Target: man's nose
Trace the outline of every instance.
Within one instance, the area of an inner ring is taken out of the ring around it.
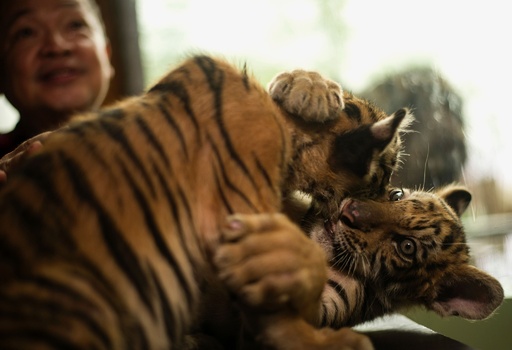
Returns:
[[[41,53],[44,56],[50,56],[48,57],[70,54],[72,47],[72,42],[65,38],[65,36],[60,32],[56,30],[52,31],[48,31],[45,35],[43,39],[44,41],[42,46]]]

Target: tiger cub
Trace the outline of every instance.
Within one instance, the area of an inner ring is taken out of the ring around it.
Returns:
[[[340,204],[338,214],[335,218],[324,219],[313,205],[303,217],[302,227],[314,241],[321,245],[329,261],[328,281],[324,288],[314,324],[320,327],[340,328],[353,326],[366,321],[413,306],[423,306],[443,316],[454,315],[473,320],[487,318],[502,303],[504,296],[502,286],[495,278],[469,264],[469,250],[460,218],[472,199],[470,194],[463,186],[449,185],[434,192],[414,191],[405,189],[391,189],[385,198],[375,199],[345,198]],[[253,220],[242,227],[234,240],[222,250],[224,261],[229,261],[234,253],[244,264],[231,272],[229,285],[245,299],[253,298],[251,280],[253,273],[251,264],[270,281],[266,294],[258,300],[260,307],[271,307],[277,302],[295,297],[301,290],[290,290],[288,295],[277,292],[282,279],[287,280],[286,260],[278,247],[276,237],[287,229],[286,224],[278,221],[266,222]],[[338,349],[348,330],[344,328],[337,332],[324,329],[316,334],[318,342],[312,342],[310,331],[297,332],[298,327],[281,327],[277,333],[273,328],[265,334],[263,342],[280,349]],[[275,256],[274,265],[267,264],[252,253],[257,245],[250,234],[258,232],[262,240],[269,239],[267,256]],[[372,349],[371,345],[360,339],[358,344],[351,344],[357,349]],[[294,197],[300,202],[307,203],[307,199]],[[226,263],[225,270],[229,271],[233,267]]]
[[[486,273],[469,265],[469,251],[460,217],[470,203],[471,195],[463,186],[449,185],[434,192],[414,191],[406,189],[391,189],[385,200],[375,200],[347,198],[340,204],[338,217],[334,220],[322,221],[317,216],[303,226],[312,238],[322,246],[330,262],[329,279],[322,295],[322,304],[318,325],[340,328],[353,325],[412,306],[423,306],[443,316],[454,315],[473,320],[486,318],[503,302],[503,289],[498,281]]]
[[[342,89],[335,83],[322,77],[318,73],[297,70],[290,72],[284,72],[275,77],[269,85],[269,92],[274,100],[284,109],[294,115],[300,116],[299,121],[315,120],[322,121],[313,125],[305,122],[297,123],[298,130],[307,132],[304,145],[297,153],[301,163],[313,163],[315,159],[327,159],[324,163],[316,162],[315,166],[307,171],[308,177],[295,176],[294,182],[287,185],[293,188],[306,188],[304,192],[310,194],[318,204],[317,209],[322,210],[325,215],[334,215],[337,211],[336,203],[348,195],[356,195],[370,198],[384,195],[392,173],[396,168],[401,157],[402,145],[400,134],[406,132],[413,118],[407,109],[401,109],[395,112],[392,117],[388,117],[382,110],[367,100],[360,98],[345,90],[340,95],[321,92]],[[343,130],[332,137],[325,137],[322,130],[333,122],[328,118],[339,117],[339,113],[328,113],[331,105],[341,105],[342,115],[341,122]],[[324,145],[330,145],[336,150],[329,155],[322,152],[331,148]],[[288,170],[292,172],[303,171],[292,167]],[[295,138],[301,135],[294,131],[291,136]],[[345,189],[337,194],[336,186]],[[338,172],[344,172],[344,177],[337,176]],[[293,205],[296,201],[292,199],[289,204]],[[324,146],[310,148],[316,145]]]
[[[337,145],[336,153],[329,155],[330,160],[338,156],[341,160],[338,165],[345,173],[343,180],[353,184],[345,187],[346,191],[342,195],[353,194],[378,195],[383,193],[400,156],[401,146],[400,132],[405,132],[413,116],[406,114],[398,123],[369,102],[342,90],[340,86],[314,72],[296,70],[277,75],[269,86],[269,95],[288,113],[298,116],[301,120],[318,121],[323,124],[302,124],[303,129],[310,133],[307,140],[310,145],[298,151],[301,157],[322,158],[326,155],[307,148],[322,143],[321,129],[340,116],[350,126],[335,140],[326,142]],[[211,342],[219,341],[226,348],[233,348],[237,346],[237,328],[240,324],[240,310],[232,305],[232,299],[222,286],[211,286],[204,288],[202,313],[193,337],[189,337],[190,348],[202,348],[211,346]],[[329,192],[322,193],[317,192],[315,198],[327,206],[337,201],[332,196],[334,190],[328,185],[333,179],[332,169],[322,168],[323,164],[316,164],[315,182],[322,182]],[[290,191],[283,198],[282,211],[296,223],[295,213],[299,210],[293,207],[298,203]],[[250,296],[245,294],[243,298],[244,302],[260,306],[260,298],[266,298],[262,295],[266,286],[263,282],[263,291],[259,290]],[[287,232],[294,228],[287,225],[287,229],[277,235],[277,240],[287,242],[285,251],[297,247],[290,243]],[[225,282],[233,281],[219,257],[216,267],[223,272],[220,277]],[[289,257],[288,265],[299,272],[301,263]],[[248,225],[252,222],[258,222],[258,218],[252,219],[244,217],[243,221]],[[303,289],[295,282],[286,284],[295,289]],[[383,142],[383,137],[394,137],[389,143]],[[317,304],[310,306],[315,318]],[[405,110],[396,112],[394,119],[400,116]],[[268,245],[268,235],[265,235],[265,241],[262,245]],[[266,219],[271,222],[284,217]],[[276,303],[271,307],[275,308],[283,303]],[[380,121],[369,125],[367,121]],[[218,257],[222,256],[221,248],[218,252]],[[284,286],[280,286],[279,292],[283,292]],[[303,305],[298,300],[293,303]],[[257,278],[264,280],[264,275]],[[311,263],[304,259],[305,264]]]
[[[172,71],[146,93],[86,117],[50,135],[42,148],[11,173],[8,181],[0,190],[0,348],[174,349],[183,347],[186,336],[201,313],[202,291],[211,283],[222,285],[212,260],[218,246],[227,233],[252,221],[280,219],[286,226],[284,251],[294,267],[282,290],[301,289],[301,294],[291,305],[317,305],[326,279],[326,267],[321,249],[303,235],[299,228],[280,214],[283,196],[296,190],[308,192],[319,202],[325,215],[332,215],[337,207],[324,204],[365,188],[381,186],[391,174],[386,162],[395,160],[399,142],[398,130],[407,116],[407,110],[400,110],[390,117],[367,108],[348,96],[343,110],[329,111],[327,119],[312,120],[284,111],[254,79],[224,61],[206,56],[194,56]],[[278,332],[284,327],[301,328],[310,332],[313,343],[317,331],[303,320],[310,315],[292,313],[281,307],[268,317],[261,317],[258,326]],[[343,334],[340,345],[346,345],[366,339],[355,333]],[[371,136],[372,142],[352,145],[354,135]],[[342,157],[347,147],[356,148],[362,155],[356,158]],[[258,295],[268,283],[263,279],[252,284]],[[285,96],[290,92],[285,83],[279,91]],[[226,219],[236,213],[244,216]]]

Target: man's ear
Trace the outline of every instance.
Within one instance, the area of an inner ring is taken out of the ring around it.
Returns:
[[[110,79],[113,79],[115,75],[115,69],[112,63],[112,48],[110,40],[107,39],[106,41],[105,48],[109,62],[111,71],[110,75]]]

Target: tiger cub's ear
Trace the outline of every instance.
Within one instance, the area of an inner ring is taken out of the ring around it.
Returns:
[[[475,267],[468,265],[457,266],[455,271],[444,276],[442,281],[439,282],[439,291],[435,300],[427,307],[442,316],[449,316],[451,315],[460,316],[466,319],[477,320],[484,319],[491,315],[502,302],[504,297],[503,289],[500,283],[493,277]]]
[[[467,189],[462,186],[453,185],[449,185],[440,189],[435,192],[440,197],[452,208],[459,217],[463,214],[469,205],[472,198],[471,193]]]
[[[366,175],[371,164],[375,159],[375,154],[379,155],[389,146],[397,147],[396,152],[390,152],[395,155],[398,154],[400,148],[398,136],[399,132],[406,129],[413,117],[407,109],[401,109],[390,116],[372,124],[368,125],[364,125],[336,137],[334,148],[330,161],[330,165],[335,171],[339,169],[349,169],[359,176],[362,177]]]
[[[502,285],[493,277],[473,266],[467,265],[455,266],[454,271],[445,275],[442,280],[437,283],[438,294],[436,298],[429,308],[433,310],[442,316],[457,315],[467,319],[483,319],[487,317],[502,303],[504,297]],[[440,196],[455,212],[458,216],[462,215],[468,206],[471,200],[471,195],[464,186],[449,185],[436,191],[436,194]]]
[[[324,122],[335,119],[339,117],[339,111],[344,108],[343,95],[342,89],[340,85],[333,81],[325,78],[318,73],[301,70],[295,70],[291,72],[285,72],[278,75],[271,81],[268,87],[268,91],[272,98],[276,102],[289,113],[297,116],[308,122]]]

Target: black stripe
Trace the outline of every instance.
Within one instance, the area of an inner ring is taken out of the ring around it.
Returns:
[[[430,217],[427,218],[414,220],[414,223],[417,225],[426,225],[430,227],[435,227],[433,226],[437,224],[436,223],[432,221]],[[413,218],[410,218],[411,220],[407,222],[407,226],[412,225]]]
[[[417,223],[416,225],[409,228],[407,229],[410,231],[420,231],[430,229],[435,227],[430,226],[428,222],[427,225],[422,225],[421,223]]]
[[[323,313],[322,322],[320,325],[322,327],[339,328],[341,323],[342,319],[337,302],[338,302],[338,299],[328,298],[330,299],[322,304],[323,309]],[[328,311],[331,311],[330,315],[328,315]],[[327,317],[330,316],[330,318]]]
[[[448,262],[444,261],[440,262],[432,262],[428,264],[425,267],[425,271],[426,269],[427,273],[431,273],[433,271],[441,271],[445,270],[448,264]]]
[[[191,243],[185,244],[185,248],[186,247],[194,245],[199,248],[200,251],[204,253],[203,248],[204,250],[204,242],[200,240],[201,235],[198,231],[195,225],[196,221],[193,219],[192,210],[190,205],[189,200],[185,193],[180,186],[177,190],[180,201],[180,208],[185,214],[187,220],[184,219],[184,221],[188,221],[189,228],[186,240]],[[192,257],[194,253],[187,250]]]
[[[383,254],[380,258],[380,269],[379,274],[380,272],[380,277],[385,280],[389,278],[393,275],[392,271],[390,270],[391,268],[386,260],[386,258]]]
[[[181,203],[181,209],[184,210],[189,223],[191,226],[191,232],[189,236],[190,240],[192,236],[195,239],[198,246],[200,245],[199,239],[199,235],[196,230],[195,227],[195,222],[190,205],[188,198],[185,193],[181,187],[179,187],[178,190],[178,195],[180,199]]]
[[[111,165],[107,163],[98,149],[98,143],[91,140],[91,137],[85,137],[86,133],[85,135],[83,128],[72,128],[64,130],[67,132],[76,135],[80,139],[79,143],[87,149],[87,154],[94,158],[95,161],[99,163],[100,166],[104,169],[109,169]],[[93,132],[94,133],[100,132],[101,129],[97,126]],[[104,172],[105,176],[107,175],[111,175],[110,172]]]
[[[358,106],[355,103],[349,102],[347,103],[346,103],[343,111],[346,113],[349,118],[355,121],[358,125],[361,124],[362,120],[361,111]]]
[[[111,283],[113,279],[107,279],[99,267],[95,263],[84,257],[78,256],[73,267],[77,268],[73,271],[73,275],[78,278],[82,278],[97,294],[103,298],[113,310],[113,314],[117,316],[117,324],[119,327],[119,333],[125,335],[125,346],[129,349],[144,349],[149,348],[146,338],[139,322],[135,323],[133,314],[127,309],[126,300],[116,291]]]
[[[218,193],[220,197],[224,207],[227,209],[228,214],[234,214],[234,211],[229,202],[223,190],[224,188],[220,183],[217,173],[214,168],[212,169],[214,173],[217,190]]]
[[[118,315],[122,314],[125,306],[122,301],[116,293],[112,284],[113,280],[106,277],[98,265],[87,257],[83,255],[77,255],[73,263],[71,272],[73,276],[81,279],[90,286],[92,290],[107,302],[115,311]]]
[[[258,155],[253,154],[254,158],[256,164],[259,171],[262,175],[269,188],[273,189],[274,187],[271,180],[270,176],[265,168],[262,164],[257,156]]]
[[[349,302],[347,294],[345,290],[341,285],[334,281],[330,279],[327,282],[329,286],[331,286],[340,297],[343,301],[345,305],[345,311],[348,311],[349,306]]]
[[[381,316],[385,313],[384,308],[380,299],[376,295],[375,291],[370,288],[366,288],[363,286],[360,290],[362,294],[361,299],[360,297],[361,303],[359,309],[354,311],[351,315],[349,322],[347,322],[347,326],[351,326],[362,322],[367,320],[371,320],[376,317]]]
[[[320,324],[321,327],[326,327],[330,325],[327,322],[327,307],[325,303],[322,303],[322,314]]]
[[[170,170],[170,162],[169,158],[165,152],[164,148],[147,123],[141,116],[136,117],[136,122],[139,126],[141,130],[146,137],[149,142],[159,155],[161,160],[163,161],[168,171]]]
[[[46,215],[41,215],[41,211],[31,207],[25,198],[21,199],[17,197],[10,197],[10,206],[22,220],[18,223],[24,227],[18,234],[25,234],[25,239],[30,243],[30,247],[39,252],[50,255],[68,255],[73,254],[76,250],[76,245],[65,223],[64,219],[60,217],[56,211],[63,206],[47,206],[44,208],[49,213]]]
[[[108,336],[100,325],[91,316],[90,309],[78,310],[76,308],[73,310],[66,307],[56,298],[50,301],[46,300],[35,299],[36,296],[16,296],[14,297],[2,295],[2,307],[0,312],[3,321],[8,320],[13,323],[19,322],[23,324],[22,328],[29,332],[25,327],[29,327],[34,323],[42,325],[49,321],[54,326],[58,324],[63,327],[71,320],[80,322],[90,333],[94,334],[95,338],[100,341],[105,349],[112,348],[111,342]],[[52,331],[48,330],[48,333]]]
[[[375,106],[370,102],[366,100],[363,101],[367,109],[372,122],[376,122],[380,120],[379,115],[376,110]]]
[[[127,350],[131,350],[150,349],[150,347],[146,333],[142,327],[140,321],[135,324],[131,323],[133,324],[129,324],[130,328],[129,333],[124,333],[125,337],[124,341],[124,345]]]
[[[330,299],[334,302],[330,304],[333,308],[334,306],[334,312],[333,312],[335,319],[333,323],[333,325],[337,323],[336,321],[338,321],[340,317],[339,318],[340,312],[340,308],[338,303],[336,302],[339,300],[336,300]]]
[[[123,128],[115,123],[105,120],[100,120],[101,125],[103,130],[110,136],[112,140],[116,141],[122,148],[122,152],[126,152],[131,161],[135,163],[135,166],[144,178],[149,189],[154,199],[156,196],[156,192],[149,175],[144,164],[138,156],[134,148],[133,142],[129,140],[125,133]]]
[[[10,209],[20,218],[24,220],[17,220],[19,225],[23,227],[18,233],[26,235],[25,239],[30,242],[33,246],[46,251],[46,250],[51,249],[52,254],[54,251],[52,246],[48,247],[45,241],[45,234],[34,234],[45,227],[45,217],[39,212],[35,211],[25,198],[19,199],[20,193],[13,193],[12,196],[4,196],[4,200],[9,200]]]
[[[183,131],[181,130],[171,114],[169,110],[163,103],[159,103],[158,106],[160,112],[168,123],[169,125],[174,131],[177,136],[186,159],[190,158],[189,157],[187,144],[184,135]]]
[[[454,233],[454,232],[450,230],[447,236],[445,237],[444,238],[441,245],[441,249],[444,250],[451,248],[455,240]]]
[[[91,119],[87,119],[75,124],[71,124],[69,127],[65,128],[59,129],[58,133],[65,133],[72,134],[81,139],[83,139],[88,133],[92,132],[96,132],[100,130],[100,128],[96,121],[100,116]]]
[[[72,183],[74,191],[81,200],[88,204],[95,210],[101,230],[102,236],[114,260],[125,275],[132,283],[140,298],[154,315],[154,311],[152,307],[150,294],[148,290],[149,286],[147,278],[140,265],[139,259],[123,236],[123,234],[105,209],[102,205],[102,201],[95,196],[93,188],[85,175],[87,174],[86,169],[84,169],[71,158],[63,156],[63,168],[68,172],[68,177]]]
[[[164,238],[156,221],[150,205],[141,190],[137,185],[130,172],[121,164],[123,174],[126,179],[139,207],[140,211],[143,213],[145,224],[150,234],[157,249],[170,266],[175,273],[181,287],[185,289],[185,296],[191,296],[191,287],[186,278],[185,273],[181,270],[180,265],[170,250],[168,244]],[[174,218],[178,225],[178,232],[182,234],[183,230],[179,221],[179,214],[169,189],[165,189],[168,199],[171,200],[171,208]],[[163,178],[159,171],[157,173],[162,182]],[[184,244],[183,242],[180,247],[174,247],[177,249],[183,248]],[[189,305],[190,305],[192,301],[188,299]],[[172,233],[176,234],[176,230]]]
[[[200,125],[191,106],[192,106],[189,94],[188,93],[185,84],[179,81],[174,80],[170,81],[159,83],[149,90],[150,93],[156,91],[162,92],[166,94],[171,94],[176,96],[181,102],[186,112],[194,127],[195,133],[199,134],[200,129]],[[200,96],[193,96],[196,98],[200,98]]]
[[[19,282],[24,283],[34,284],[39,288],[43,288],[48,291],[57,298],[56,294],[64,296],[72,300],[74,303],[79,304],[90,310],[97,311],[98,307],[83,295],[79,293],[76,289],[71,288],[70,284],[64,284],[59,281],[53,280],[43,276],[29,276],[18,279]]]
[[[207,138],[211,145],[216,159],[218,164],[218,167],[220,171],[221,177],[224,183],[228,188],[234,192],[250,207],[252,211],[257,212],[259,211],[256,207],[246,195],[246,194],[232,183],[228,175],[225,170],[221,156],[216,144],[213,141],[210,135],[208,133]]]
[[[406,264],[403,264],[404,260],[403,258],[395,257],[390,260],[392,266],[391,266],[394,271],[389,272],[391,277],[392,276],[399,272],[405,272],[409,271],[411,267],[410,266],[415,264],[417,260],[416,255],[412,257],[411,256],[412,262],[406,261]],[[399,265],[399,262],[402,262],[402,266]]]
[[[245,62],[243,66],[241,74],[242,76],[242,81],[247,92],[248,91],[250,90],[250,79],[248,74],[247,63]]]
[[[402,108],[402,109],[397,110],[393,115],[394,116],[393,119],[392,129],[395,130],[397,129],[400,124],[403,120],[407,113],[407,110]]]
[[[365,292],[365,287],[363,283],[359,283],[357,290],[356,297],[356,301],[353,309],[352,310],[353,313],[360,313],[361,307],[363,304],[365,300],[366,295]]]
[[[467,254],[469,253],[469,248],[465,245],[461,244],[458,244],[453,246],[454,248],[451,252],[452,255],[458,255],[463,252]]]
[[[60,215],[68,217],[70,216],[70,211],[65,205],[58,205],[62,202],[62,198],[59,192],[60,188],[55,180],[55,163],[59,161],[57,160],[55,154],[47,153],[43,153],[33,157],[32,157],[23,170],[22,176],[26,178],[30,178],[33,185],[39,188],[39,189],[44,195],[44,200],[46,204],[49,201],[56,205],[51,212],[52,216],[57,209]]]
[[[149,271],[156,288],[160,302],[160,306],[162,310],[162,314],[164,319],[165,330],[170,343],[169,345],[172,347],[173,340],[177,339],[182,335],[185,330],[179,329],[181,325],[186,323],[185,320],[181,320],[181,322],[175,320],[175,315],[170,305],[169,299],[153,269],[149,265]]]
[[[27,248],[13,245],[11,241],[3,233],[0,236],[0,270],[2,273],[0,276],[0,282],[5,279],[9,278],[6,272],[7,271],[14,274],[14,275],[18,275],[23,268],[25,263],[22,257],[23,252],[25,252]],[[2,222],[6,222],[3,219]],[[3,227],[2,230],[6,230]]]
[[[195,244],[196,246],[200,246],[199,235],[193,228],[190,229],[195,231],[187,233],[181,221],[187,221],[182,218],[178,210],[184,211],[188,220],[189,224],[193,225],[194,222],[191,209],[188,200],[180,186],[177,190],[180,203],[179,205],[175,195],[171,190],[168,183],[162,173],[155,167],[154,172],[157,176],[161,187],[168,203],[177,226],[176,234],[179,236],[182,247],[186,248],[188,256],[192,256],[192,252],[188,251],[188,246]],[[194,243],[191,242],[193,239]]]
[[[204,56],[199,56],[194,59],[198,65],[203,71],[206,77],[214,98],[214,117],[225,144],[225,145],[230,156],[242,170],[253,186],[257,191],[258,187],[251,173],[246,165],[241,158],[233,144],[229,133],[226,128],[223,118],[222,107],[223,105],[222,96],[224,80],[224,72],[216,67],[215,62],[210,57]]]

